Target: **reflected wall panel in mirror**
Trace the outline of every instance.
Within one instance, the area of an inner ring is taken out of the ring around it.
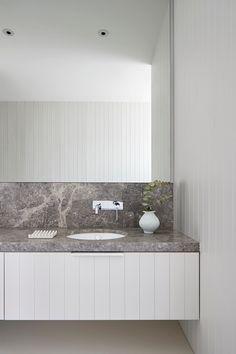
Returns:
[[[149,182],[151,178],[151,122],[150,103],[140,102],[136,103],[86,102],[0,102],[0,182]]]

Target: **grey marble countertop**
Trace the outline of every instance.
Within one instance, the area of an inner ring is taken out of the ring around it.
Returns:
[[[99,229],[81,230],[59,229],[57,236],[52,239],[28,239],[28,234],[32,233],[35,230],[17,229],[0,229],[0,252],[199,252],[199,242],[196,241],[176,231],[170,230],[161,230],[154,234],[149,236],[143,234],[141,229],[121,229],[117,230]],[[75,240],[67,238],[66,236],[77,233],[90,231],[119,232],[127,234],[124,238],[110,240],[96,241]]]

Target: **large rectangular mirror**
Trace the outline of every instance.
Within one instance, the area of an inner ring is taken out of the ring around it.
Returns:
[[[170,12],[168,0],[111,0],[102,0],[98,3],[94,0],[64,0],[59,3],[54,0],[37,2],[13,0],[7,4],[6,21],[15,24],[13,37],[3,34],[0,42],[2,71],[4,75],[1,80],[0,105],[0,182],[148,182],[154,179],[171,180],[170,90]],[[32,30],[29,34],[26,30],[30,24]],[[57,3],[57,17],[53,12]],[[98,32],[105,27],[108,31]],[[6,9],[1,5],[3,14]]]

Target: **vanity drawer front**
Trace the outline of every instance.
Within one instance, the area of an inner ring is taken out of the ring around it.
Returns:
[[[77,253],[5,253],[5,320],[120,320],[125,319],[129,320],[156,319],[198,319],[198,287],[199,282],[198,267],[199,257],[198,253]]]

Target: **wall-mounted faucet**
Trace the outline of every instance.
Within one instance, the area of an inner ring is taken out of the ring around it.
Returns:
[[[96,216],[99,212],[99,210],[115,210],[116,214],[116,223],[118,220],[118,212],[119,210],[123,210],[123,202],[115,200],[116,201],[93,201],[93,205],[92,206],[95,211]]]

